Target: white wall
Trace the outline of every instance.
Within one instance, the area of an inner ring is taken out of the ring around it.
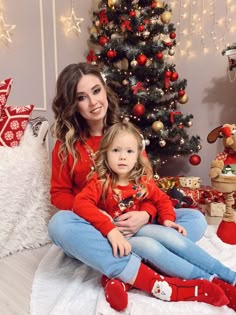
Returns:
[[[0,6],[6,24],[15,24],[16,28],[11,33],[12,42],[7,45],[0,43],[0,51],[1,65],[0,80],[10,77],[14,79],[12,89],[7,105],[23,105],[31,103],[35,105],[34,116],[42,115],[48,118],[50,123],[54,120],[51,108],[51,102],[54,95],[56,78],[60,72],[67,64],[80,61],[85,61],[88,50],[89,29],[92,19],[92,14],[99,0],[74,1],[62,0],[22,0],[18,1],[12,0],[2,0]],[[201,165],[193,166],[185,159],[176,160],[165,166],[161,173],[172,175],[191,175],[200,176],[203,184],[209,184],[208,173],[210,162],[222,148],[220,140],[213,144],[207,144],[206,139],[209,132],[214,128],[227,122],[232,124],[236,119],[236,108],[235,104],[236,82],[231,83],[228,78],[227,69],[227,59],[221,55],[221,50],[217,52],[209,38],[205,41],[210,49],[209,54],[204,54],[199,35],[191,34],[187,38],[177,33],[177,39],[181,40],[180,47],[187,51],[187,40],[192,39],[192,45],[189,51],[194,52],[195,56],[191,57],[187,55],[181,56],[180,51],[176,51],[176,55],[172,59],[181,78],[186,78],[188,82],[187,89],[189,101],[186,105],[180,105],[180,111],[194,114],[193,126],[189,129],[190,133],[199,135],[202,140],[202,149],[199,153],[202,159]],[[79,36],[72,34],[66,38],[61,20],[61,16],[70,16],[72,2],[77,17],[85,19],[81,24],[81,32]],[[173,22],[177,24],[180,20],[181,24],[176,29],[181,31],[187,24],[187,20],[182,20],[181,13],[183,9],[177,3],[189,3],[189,1],[168,1],[177,5],[173,9]],[[226,1],[216,0],[217,8],[217,16],[224,16]],[[235,34],[228,31],[224,36],[229,43],[236,42]],[[229,14],[234,21],[236,20],[236,10]],[[49,149],[53,147],[52,139],[49,139]],[[212,25],[208,25],[206,31],[212,31]]]

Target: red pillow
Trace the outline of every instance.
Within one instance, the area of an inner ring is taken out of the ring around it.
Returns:
[[[31,113],[34,107],[34,105],[29,105],[25,106],[7,106],[2,109],[2,114],[0,117],[0,146],[7,146],[14,147],[19,145],[20,140],[23,135]]]
[[[12,81],[13,81],[12,78],[10,78],[3,81],[0,81],[0,119],[2,115],[2,111],[7,101],[7,99],[9,95],[11,89]]]

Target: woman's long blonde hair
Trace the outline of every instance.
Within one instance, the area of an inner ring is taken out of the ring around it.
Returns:
[[[75,165],[80,157],[79,152],[76,151],[75,144],[78,141],[84,142],[90,135],[89,127],[86,121],[78,112],[77,89],[78,82],[79,82],[83,75],[91,74],[97,77],[105,88],[107,94],[108,106],[107,114],[104,120],[104,130],[120,120],[120,113],[117,94],[115,94],[105,82],[101,74],[101,70],[98,66],[83,62],[81,63],[71,64],[64,68],[57,79],[56,91],[56,95],[53,100],[52,105],[55,120],[51,128],[52,136],[60,140],[61,144],[59,154],[63,164],[67,158],[69,153],[72,154],[74,162],[71,172],[72,173]]]
[[[143,138],[138,128],[131,123],[127,121],[123,121],[115,124],[110,127],[105,133],[101,141],[99,150],[96,154],[95,161],[95,169],[97,173],[99,179],[103,187],[103,197],[106,197],[107,193],[109,187],[113,188],[116,185],[118,177],[110,168],[108,164],[107,157],[107,151],[113,142],[115,137],[122,131],[126,132],[133,135],[137,139],[138,153],[137,161],[134,167],[131,171],[129,175],[129,180],[134,183],[141,186],[142,198],[146,196],[148,192],[145,183],[151,178],[153,174],[151,165],[144,151]]]

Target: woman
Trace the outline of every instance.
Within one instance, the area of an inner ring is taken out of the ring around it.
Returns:
[[[120,116],[117,98],[105,83],[98,68],[93,65],[85,63],[67,65],[58,78],[56,95],[53,101],[53,109],[55,116],[55,122],[53,128],[53,134],[57,139],[52,155],[51,201],[60,211],[54,215],[49,224],[49,234],[53,242],[62,248],[65,253],[83,262],[111,278],[116,277],[125,282],[129,280],[124,276],[128,270],[135,275],[134,267],[140,264],[140,259],[135,254],[117,258],[112,255],[111,247],[107,239],[88,222],[72,212],[73,205],[76,194],[85,186],[87,175],[93,167],[93,159],[105,130],[118,121]],[[189,241],[189,247],[202,237],[207,225],[204,217],[199,211],[188,209],[176,209],[176,217],[175,224],[184,227],[183,234],[186,229],[186,238],[177,231],[158,225],[149,225],[155,227],[155,234],[160,235],[160,245],[159,250],[169,251],[168,246],[172,247],[183,242],[183,239]],[[142,232],[141,227],[148,227],[147,223],[152,219],[152,214],[155,208],[147,202],[142,204],[141,211],[134,211],[123,214],[117,218],[116,225],[125,237],[130,237],[138,231]],[[183,277],[183,265],[174,262],[179,259],[177,246],[172,257],[172,261],[168,263],[165,255],[160,255],[160,269],[167,274]],[[141,242],[137,248],[141,253],[146,249],[146,242]],[[189,248],[191,255],[197,258],[197,253]],[[165,246],[161,244],[164,238]],[[142,254],[143,258],[150,258]],[[96,259],[93,258],[96,251]]]

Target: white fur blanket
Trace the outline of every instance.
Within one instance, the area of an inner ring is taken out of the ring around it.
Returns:
[[[0,146],[0,258],[7,256],[16,252],[31,248],[36,248],[49,242],[47,228],[47,224],[50,216],[51,208],[49,192],[50,182],[50,168],[47,149],[42,143],[43,138],[48,128],[48,123],[44,122],[40,128],[38,137],[34,137],[32,128],[28,125],[19,146],[13,148]]]
[[[194,302],[164,302],[149,296],[142,292],[134,289],[129,292],[129,304],[127,309],[123,312],[117,312],[110,308],[109,304],[106,302],[100,282],[101,275],[85,265],[64,255],[62,251],[53,244],[41,262],[35,275],[33,283],[31,298],[31,315],[116,315],[120,314],[131,315],[155,315],[159,314],[166,315],[181,315],[185,314],[192,315],[223,315],[232,315],[236,313],[232,310],[225,306],[219,308],[204,303]],[[236,271],[236,245],[229,245],[222,242],[215,234],[216,226],[209,226],[202,240],[198,242],[200,246],[219,259],[226,265]]]

